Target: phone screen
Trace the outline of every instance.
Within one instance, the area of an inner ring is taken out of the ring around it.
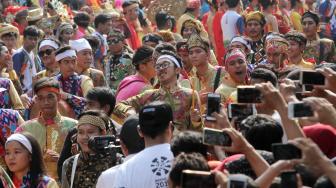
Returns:
[[[228,146],[230,146],[232,142],[232,141],[229,135],[226,133],[220,130],[207,128],[204,128],[203,141],[205,144],[210,145]]]
[[[246,182],[243,182],[235,180],[230,180],[230,187],[228,188],[245,188]]]
[[[325,79],[324,75],[318,72],[314,71],[302,71],[300,75],[300,81],[302,85],[324,85],[325,83]]]
[[[295,146],[291,144],[272,144],[272,150],[274,157],[275,160],[286,160],[295,159],[299,159],[302,157],[302,153],[300,149]]]
[[[257,89],[254,87],[238,87],[237,90],[237,99],[238,103],[261,103],[261,92]]]
[[[230,104],[228,110],[229,118],[235,118],[233,117],[243,118],[247,117],[251,115],[255,114],[255,109],[253,105],[249,104]]]
[[[292,188],[297,188],[297,180],[296,171],[287,171],[289,172],[285,172],[281,173],[281,187]]]
[[[208,94],[207,107],[207,116],[212,116],[210,115],[214,112],[218,112],[219,114],[220,108],[220,95],[218,94],[210,93],[212,94]]]
[[[310,117],[314,115],[314,114],[310,106],[304,103],[295,103],[293,106],[293,117],[298,117],[296,118],[305,117]]]

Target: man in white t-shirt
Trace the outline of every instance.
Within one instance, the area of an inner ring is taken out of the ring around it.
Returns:
[[[223,33],[223,38],[224,44],[227,48],[232,38],[236,36],[242,35],[244,31],[244,21],[243,17],[239,14],[239,11],[242,7],[241,0],[227,0],[226,3],[228,7],[228,9],[222,17],[221,20],[221,26]]]
[[[173,115],[172,108],[166,103],[157,101],[144,106],[139,113],[139,134],[144,137],[145,143],[145,149],[137,154],[131,159],[121,165],[116,173],[115,182],[109,187],[118,188],[167,188],[168,184],[167,181],[174,157],[169,144],[172,136],[173,128],[172,122],[173,120]]]
[[[145,148],[144,139],[140,136],[138,132],[138,128],[139,120],[138,115],[132,115],[126,119],[123,125],[122,125],[119,138],[120,138],[120,143],[123,154],[127,157],[123,160],[124,163],[134,157],[137,153],[141,151]],[[120,165],[117,165],[103,172],[100,176],[97,183],[96,188],[109,188],[115,181],[116,176]]]

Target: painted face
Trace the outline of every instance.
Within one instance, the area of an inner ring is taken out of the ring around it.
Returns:
[[[11,172],[15,173],[22,172],[26,172],[29,170],[30,166],[31,156],[29,152],[23,145],[16,141],[12,141],[6,144],[6,149],[5,160],[6,164]]]

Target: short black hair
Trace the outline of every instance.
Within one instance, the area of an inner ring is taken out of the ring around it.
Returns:
[[[73,49],[69,46],[67,44],[66,46],[60,47],[60,48],[56,50],[55,55],[57,55],[64,52],[68,50],[69,50]]]
[[[98,15],[97,15],[94,20],[94,24],[95,28],[98,28],[99,24],[104,24],[112,19],[112,16],[108,14],[103,13]]]
[[[154,51],[160,53],[162,53],[162,51],[172,51],[173,53],[177,53],[176,47],[171,44],[167,42],[164,42],[159,44],[155,47]]]
[[[205,158],[207,155],[207,147],[204,143],[203,145],[203,137],[201,133],[193,131],[183,131],[185,132],[181,132],[172,139],[171,144],[171,149],[174,155],[175,156],[176,156],[183,152],[186,153],[194,153],[194,152],[202,154]]]
[[[129,154],[134,154],[139,152],[145,148],[145,145],[144,140],[138,133],[139,117],[138,115],[131,115],[133,116],[129,116],[122,125],[119,137],[123,144],[125,145],[127,149]]]
[[[79,12],[75,15],[74,20],[74,21],[78,26],[86,28],[89,26],[90,22],[90,17],[88,13],[86,12]]]
[[[273,86],[277,86],[277,84],[278,80],[276,75],[275,74],[275,73],[270,70],[263,68],[258,68],[254,69],[251,73],[250,77],[252,78],[250,79],[261,79],[265,81],[266,82],[271,82]]]
[[[109,105],[110,108],[108,114],[106,115],[110,116],[112,113],[114,109],[116,101],[115,97],[113,93],[110,88],[104,87],[95,87],[91,89],[87,92],[86,98],[90,100],[97,101],[102,107],[106,105]]]
[[[87,35],[83,37],[89,42],[89,43],[92,49],[93,54],[94,53],[98,50],[100,43],[100,41],[98,37],[94,35]]]
[[[32,25],[31,25],[29,26],[28,26],[24,29],[23,34],[24,38],[28,37],[26,36],[38,37],[40,36],[40,32],[38,28],[36,26]]]
[[[301,18],[301,22],[303,22],[304,19],[308,17],[313,19],[317,26],[320,22],[320,19],[318,15],[319,14],[317,14],[314,12],[308,11],[304,13],[303,14]]]
[[[228,6],[228,8],[234,8],[239,4],[240,0],[227,0],[225,1]]]
[[[180,182],[183,170],[189,170],[206,171],[210,171],[210,168],[206,160],[201,154],[197,153],[191,153],[185,154],[187,153],[180,153],[175,159],[173,163],[172,168],[170,172],[169,177],[172,182],[174,186],[172,187],[174,187],[180,184]]]
[[[261,4],[262,8],[265,9],[266,9],[271,6],[275,4],[277,2],[274,0],[259,0],[259,4]]]
[[[158,28],[158,29],[162,29],[165,28],[166,24],[172,17],[170,16],[169,15],[167,11],[162,10],[160,11],[157,13],[156,13],[155,17],[155,21]]]
[[[270,146],[274,143],[281,143],[282,141],[283,132],[281,124],[274,120],[271,116],[263,114],[258,114],[256,115],[252,115],[243,120],[240,126],[241,130],[241,131],[247,140],[255,149],[259,150],[272,151]]]
[[[134,0],[126,0],[128,1],[124,1],[122,4],[122,8],[125,9],[125,8],[134,4],[138,4],[138,2]]]
[[[135,66],[136,70],[139,70],[139,64],[144,63],[145,63],[144,59],[145,60],[152,57],[154,50],[152,47],[146,45],[142,45],[144,46],[139,47],[136,51],[134,55],[132,60],[132,64]]]

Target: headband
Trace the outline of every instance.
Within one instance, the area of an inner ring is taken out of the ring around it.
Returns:
[[[91,115],[85,115],[81,117],[78,122],[77,127],[79,127],[81,125],[86,124],[90,124],[97,127],[102,130],[106,130],[106,128],[105,123],[103,119],[97,116]]]
[[[172,62],[173,63],[179,68],[181,68],[181,66],[175,57],[174,57],[170,55],[161,55],[158,59],[156,63],[160,63],[166,61]]]
[[[229,52],[225,60],[225,65],[230,62],[237,59],[242,59],[246,64],[246,55],[239,49],[234,49],[230,52]]]
[[[59,47],[59,46],[56,42],[52,40],[46,39],[47,40],[43,40],[40,45],[39,48],[40,51],[42,47],[46,46],[50,46],[54,48],[54,49],[58,49]]]
[[[77,57],[76,55],[76,51],[72,49],[68,50],[67,50],[61,53],[56,55],[56,61],[59,61],[67,57]]]
[[[25,147],[32,155],[32,146],[30,142],[24,135],[17,133],[16,134],[12,134],[7,140],[5,145],[6,147],[8,143],[12,141],[16,141],[20,143],[25,146]]]
[[[54,93],[59,94],[60,94],[60,90],[61,89],[57,88],[51,86],[47,86],[49,87],[44,87],[39,89],[39,90],[43,90]]]
[[[251,46],[248,41],[244,39],[245,38],[238,36],[240,37],[235,37],[231,40],[230,44],[232,44],[234,42],[239,42],[243,44],[245,47],[246,45],[246,49],[247,47],[250,52],[251,50]]]

